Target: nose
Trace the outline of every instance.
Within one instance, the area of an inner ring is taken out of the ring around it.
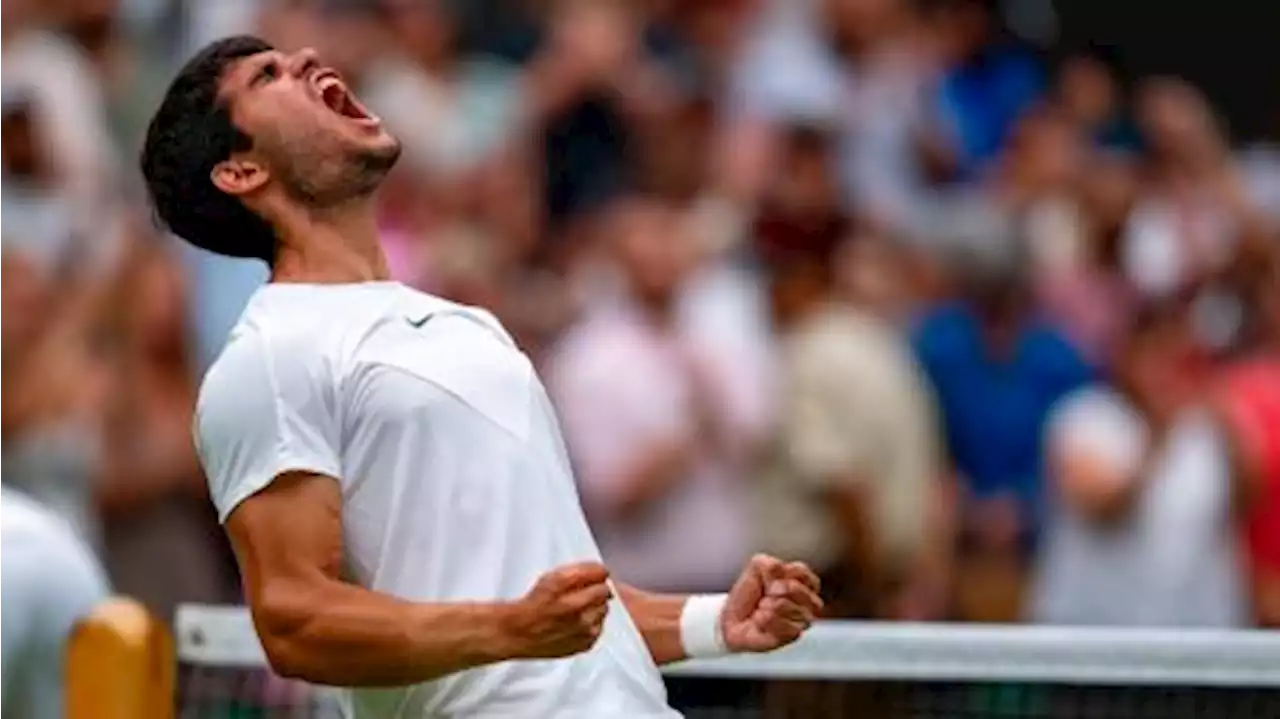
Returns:
[[[288,62],[290,73],[296,77],[303,77],[312,69],[319,65],[318,53],[312,48],[308,47],[300,50],[291,55]]]

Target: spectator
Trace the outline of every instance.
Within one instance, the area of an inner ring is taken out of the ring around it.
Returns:
[[[821,572],[829,617],[941,618],[947,610],[945,588],[950,539],[946,531],[948,518],[936,512],[943,488],[940,424],[925,379],[904,339],[858,295],[839,283],[841,262],[830,252],[796,257],[774,264],[774,288],[782,346],[779,431],[774,453],[759,490],[758,528],[765,551],[807,562]]]
[[[940,618],[946,608],[947,561],[951,548],[946,515],[933,512],[942,484],[939,427],[924,379],[904,338],[887,322],[897,303],[879,282],[891,273],[868,278],[869,263],[888,271],[883,255],[866,249],[878,240],[869,235],[850,240],[855,230],[841,211],[832,136],[820,128],[799,126],[784,130],[781,162],[757,222],[757,245],[769,271],[773,315],[779,343],[776,434],[756,491],[756,541],[767,551],[806,561],[822,573],[826,617]],[[842,706],[847,712],[880,715],[889,708],[866,686],[800,681],[769,682],[764,699],[770,717],[811,716],[815,706]]]
[[[789,124],[823,124],[839,130],[839,142],[830,150],[838,158],[844,208],[856,207],[879,227],[897,232],[915,231],[928,201],[928,182],[936,176],[953,173],[954,158],[936,100],[941,67],[930,48],[928,29],[910,3],[902,0],[828,0],[820,2],[772,2],[760,14],[738,57],[723,104],[730,124],[737,184],[751,186],[750,178],[761,173],[751,165],[752,154],[768,155],[786,143],[782,133]]]
[[[1045,105],[1027,110],[1017,124],[998,158],[993,161],[981,181],[954,187],[935,196],[924,223],[917,228],[926,258],[945,275],[957,260],[955,254],[979,253],[996,257],[1014,254],[1025,256],[1028,290],[1036,291],[1045,279],[1052,281],[1083,259],[1087,221],[1077,187],[1083,174],[1085,156],[1081,137],[1065,114],[1053,105]]]
[[[1042,70],[1031,53],[1001,38],[995,0],[936,0],[928,13],[941,57],[949,68],[941,84],[939,101],[952,139],[960,178],[973,178],[992,160],[996,158],[1020,117],[1044,92]]]
[[[1238,563],[1232,481],[1223,436],[1198,404],[1203,386],[1203,365],[1191,333],[1184,305],[1148,307],[1138,314],[1115,358],[1114,384],[1086,387],[1068,397],[1054,412],[1047,429],[1049,463],[1055,497],[1030,614],[1037,621],[1059,624],[1233,627],[1246,623],[1246,605]]]
[[[1138,177],[1131,161],[1114,155],[1095,155],[1077,184],[1075,195],[1080,211],[1078,233],[1070,237],[1065,256],[1047,257],[1037,282],[1037,299],[1048,315],[1066,332],[1088,360],[1095,363],[1105,362],[1115,351],[1115,346],[1128,324],[1128,315],[1137,298],[1122,266],[1122,235],[1138,191]]]
[[[1214,405],[1223,429],[1228,436],[1233,470],[1243,499],[1249,574],[1255,623],[1267,627],[1280,627],[1280,295],[1277,291],[1277,261],[1273,256],[1271,262],[1262,268],[1242,294],[1244,302],[1256,313],[1254,321],[1244,323],[1249,329],[1237,358],[1228,365],[1214,394]]]
[[[3,356],[3,434],[4,483],[26,493],[66,521],[88,545],[95,547],[99,544],[99,524],[92,497],[94,475],[100,456],[101,416],[112,381],[101,343],[96,341],[96,312],[86,295],[67,293],[58,277],[23,252],[6,248],[3,256],[4,341],[0,351]]]
[[[835,51],[845,60],[846,107],[839,121],[846,134],[839,153],[846,208],[855,206],[881,228],[902,234],[917,230],[930,197],[931,181],[955,171],[956,155],[943,126],[942,105],[934,100],[943,79],[939,59],[929,50],[927,28],[907,0],[844,0],[826,3]]]
[[[41,26],[41,21],[59,19],[54,10],[33,0],[17,0],[4,4],[4,17],[0,32],[3,38],[3,87],[6,94],[15,93],[28,98],[30,111],[39,127],[39,149],[47,158],[52,175],[60,184],[79,219],[95,218],[98,227],[102,227],[100,214],[114,198],[112,183],[117,165],[107,121],[106,102],[100,82],[82,48]]]
[[[1030,552],[1040,528],[1043,460],[1041,436],[1049,410],[1061,397],[1086,382],[1092,373],[1073,346],[1054,328],[1037,319],[1027,300],[1026,276],[1014,259],[998,254],[972,256],[969,267],[960,269],[962,296],[927,313],[917,329],[914,341],[917,354],[937,395],[945,427],[947,446],[959,480],[961,545],[957,568],[958,611],[966,618],[1010,620],[1016,617]]]
[[[103,459],[97,493],[103,519],[105,564],[116,589],[139,600],[159,616],[171,621],[179,602],[226,602],[234,595],[228,573],[229,552],[210,505],[191,439],[190,417],[194,409],[196,386],[184,323],[187,299],[184,281],[171,248],[148,236],[135,248],[124,269],[118,298],[120,377],[108,406]]]
[[[5,85],[0,129],[2,133],[3,182],[0,186],[0,200],[5,218],[6,250],[22,249],[27,258],[36,262],[41,273],[56,274],[65,268],[83,236],[84,227],[78,215],[79,209],[58,176],[44,133],[48,127],[39,121],[33,97],[26,91]]]
[[[1074,264],[1080,263],[1085,253],[1085,232],[1087,221],[1077,188],[1084,173],[1086,156],[1083,138],[1067,116],[1051,104],[1027,111],[1017,124],[986,187],[988,198],[994,209],[1016,219],[1023,227],[1022,243],[1036,280],[1057,274]]]
[[[1243,177],[1230,154],[1225,135],[1203,96],[1187,83],[1169,79],[1148,80],[1138,97],[1138,118],[1148,152],[1150,180],[1127,223],[1122,248],[1123,265],[1131,282],[1146,296],[1163,297],[1180,292],[1209,275],[1224,271],[1240,249],[1267,242],[1268,232],[1265,219],[1253,203]]]
[[[407,157],[414,165],[433,172],[450,174],[470,167],[493,152],[515,129],[520,98],[516,69],[495,58],[468,58],[461,55],[453,13],[442,0],[384,0],[387,26],[399,41],[400,53],[387,53],[372,65],[365,79],[364,102],[390,125],[405,145]]]
[[[727,586],[749,549],[746,512],[745,462],[755,448],[758,420],[742,410],[741,397],[758,389],[742,382],[733,357],[705,344],[702,335],[690,333],[679,320],[678,303],[688,275],[694,247],[682,232],[681,215],[659,201],[633,197],[612,208],[606,226],[624,281],[623,296],[614,302],[601,302],[567,335],[550,360],[547,377],[559,407],[589,520],[598,536],[605,560],[619,578],[673,591],[702,591]]]
[[[540,48],[529,69],[536,95],[529,100],[531,128],[541,138],[546,208],[552,221],[569,220],[604,205],[630,182],[631,146],[638,126],[665,112],[678,94],[665,68],[678,61],[679,45],[660,27],[649,23],[642,5],[611,0],[602,1],[563,0],[554,3]]]

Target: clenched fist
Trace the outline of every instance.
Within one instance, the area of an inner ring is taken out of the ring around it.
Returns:
[[[751,560],[730,592],[720,618],[722,634],[728,649],[735,652],[764,652],[779,648],[795,641],[808,629],[821,611],[823,603],[819,595],[819,580],[812,570],[800,562],[785,563],[768,555],[757,555]]]
[[[612,594],[608,581],[609,575],[606,567],[594,562],[584,562],[557,568],[541,576],[526,595],[512,605],[506,624],[506,632],[517,642],[520,658],[555,658],[573,655],[590,649],[600,636]]]

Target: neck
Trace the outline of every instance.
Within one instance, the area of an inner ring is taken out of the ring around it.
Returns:
[[[273,264],[271,281],[299,283],[355,283],[390,279],[389,268],[380,244],[373,205],[368,200],[355,205],[320,211],[293,211],[275,225],[280,249]]]

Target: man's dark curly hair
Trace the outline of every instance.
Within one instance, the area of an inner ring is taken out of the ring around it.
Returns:
[[[277,240],[270,225],[236,198],[219,190],[210,179],[214,167],[235,152],[252,148],[252,139],[233,125],[229,110],[219,97],[219,84],[226,70],[235,60],[273,49],[267,42],[253,36],[234,36],[210,44],[189,60],[174,79],[149,125],[139,163],[158,219],[175,234],[196,246],[222,255],[272,260]]]

